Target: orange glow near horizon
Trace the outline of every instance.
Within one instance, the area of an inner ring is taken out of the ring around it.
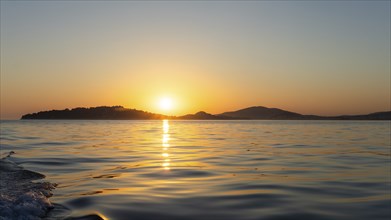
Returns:
[[[216,7],[217,2],[197,2],[201,7],[193,7],[193,3],[169,2],[158,3],[125,1],[120,3],[113,1],[102,5],[88,2],[83,6],[68,0],[69,7],[59,7],[63,2],[25,4],[21,1],[1,1],[1,23],[1,46],[0,119],[18,119],[25,114],[56,109],[121,105],[125,107],[166,115],[177,116],[204,111],[215,114],[256,106],[278,108],[302,114],[326,115],[364,114],[390,110],[390,34],[389,30],[390,22],[389,2],[374,1],[371,10],[354,6],[367,3],[352,1],[348,3],[330,2],[330,8],[337,14],[329,13],[320,5],[329,3],[311,3],[314,7],[301,7],[302,2],[297,2],[298,7],[286,7],[283,14],[280,10],[280,3],[273,4],[261,1],[251,2],[220,2],[225,7]],[[337,4],[351,4],[352,7],[341,7]],[[312,20],[307,20],[315,14],[319,15]],[[101,10],[107,12],[107,16],[102,16]],[[372,12],[374,16],[361,16]]]

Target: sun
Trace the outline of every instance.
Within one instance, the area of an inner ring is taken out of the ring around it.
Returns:
[[[159,106],[161,110],[165,110],[165,111],[173,109],[172,108],[172,99],[171,99],[167,97],[163,97],[165,98],[161,98],[159,102]]]

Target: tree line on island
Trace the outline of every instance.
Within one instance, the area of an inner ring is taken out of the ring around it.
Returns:
[[[194,114],[189,114],[181,116],[170,116],[143,111],[141,110],[125,108],[122,106],[102,106],[98,107],[83,108],[81,107],[70,109],[44,111],[23,115],[20,119],[39,119],[90,120],[157,120],[166,119],[189,120],[391,120],[391,111],[379,112],[363,115],[352,115],[330,116],[304,115],[276,108],[269,108],[261,106],[256,106],[229,112],[225,112],[220,114],[211,114],[201,111]]]

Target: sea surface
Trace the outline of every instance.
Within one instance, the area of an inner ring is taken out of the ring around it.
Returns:
[[[16,121],[1,121],[0,145],[1,161],[0,219],[84,219],[139,220],[190,219],[209,220],[330,219],[353,220],[362,219],[371,220],[391,218],[391,196],[390,121],[170,121],[127,121],[123,120],[115,121],[20,120]]]

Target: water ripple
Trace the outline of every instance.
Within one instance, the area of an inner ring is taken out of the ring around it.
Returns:
[[[1,150],[16,151],[9,159],[30,169],[45,174],[48,181],[58,183],[52,198],[55,204],[47,219],[107,219],[118,220],[141,219],[240,220],[295,219],[372,219],[387,220],[391,218],[390,189],[391,185],[390,136],[389,122],[283,121],[38,121],[3,123],[1,131]]]

